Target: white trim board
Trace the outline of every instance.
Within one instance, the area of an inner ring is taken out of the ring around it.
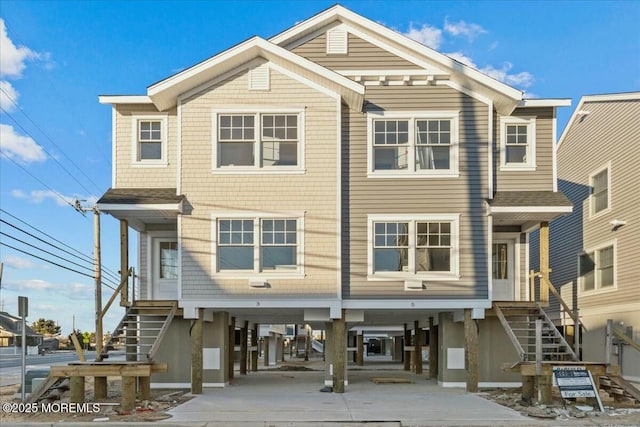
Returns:
[[[477,387],[484,388],[516,388],[522,386],[522,382],[479,382]],[[438,381],[438,385],[444,388],[466,388],[466,382],[452,382]]]

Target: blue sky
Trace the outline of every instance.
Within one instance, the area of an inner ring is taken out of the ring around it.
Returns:
[[[270,37],[331,6],[334,2],[316,1],[275,2],[133,1],[126,2],[1,0],[0,7],[1,30],[0,103],[0,209],[0,242],[57,262],[90,275],[93,246],[93,218],[78,213],[67,203],[77,197],[87,207],[109,188],[111,181],[111,107],[97,103],[100,94],[145,94],[147,86],[255,35]],[[469,64],[537,98],[571,98],[574,106],[582,95],[635,91],[640,90],[640,1],[535,2],[497,1],[454,2],[346,1],[342,5]],[[94,330],[94,286],[91,278],[52,265],[1,245],[0,254],[4,267],[0,305],[5,312],[17,313],[17,295],[30,297],[30,322],[42,317],[58,321],[66,335],[71,331],[74,317],[77,329]],[[102,216],[102,249],[104,265],[113,271],[119,270],[119,223],[108,216]],[[559,110],[558,131],[562,131],[574,107]],[[80,264],[76,266],[15,240],[17,238]],[[106,331],[114,327],[122,313],[115,312],[105,320]],[[27,235],[24,230],[67,251],[62,252]],[[135,267],[135,239],[132,239],[131,262]],[[103,301],[112,293],[105,287]]]

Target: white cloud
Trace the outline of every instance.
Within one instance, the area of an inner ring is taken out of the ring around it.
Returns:
[[[456,23],[452,23],[445,19],[444,31],[454,36],[465,36],[469,41],[473,41],[478,35],[488,32],[483,27],[477,24],[469,24],[462,20]]]
[[[505,62],[501,68],[496,68],[491,65],[486,66],[479,70],[484,73],[498,80],[510,85],[525,89],[530,87],[534,82],[534,78],[532,74],[526,71],[514,74],[510,74],[509,71],[514,67],[510,62]]]
[[[15,292],[34,292],[40,294],[49,294],[75,300],[91,300],[94,295],[94,286],[76,282],[66,283],[52,283],[47,281],[36,279],[30,279],[28,280],[17,280],[7,281],[5,290]],[[3,288],[5,287],[3,282]]]
[[[24,46],[17,47],[9,37],[7,31],[4,19],[0,19],[0,77],[9,77],[18,78],[22,76],[22,73],[26,66],[25,62],[28,60],[40,59],[41,55]]]
[[[49,269],[50,267],[45,265],[36,263],[29,259],[13,255],[5,255],[2,259],[2,261],[6,266],[17,269]]]
[[[421,28],[416,28],[411,24],[408,32],[403,34],[408,37],[425,45],[433,49],[438,49],[442,42],[442,30],[435,27],[430,26],[424,23]]]
[[[67,206],[74,203],[75,200],[81,200],[85,204],[91,206],[97,202],[97,198],[94,196],[85,196],[77,194],[71,195],[67,195],[50,190],[33,190],[28,193],[19,189],[11,190],[11,195],[16,198],[28,200],[30,202],[36,204],[40,204],[49,199],[53,200],[58,206]]]
[[[4,80],[0,80],[0,107],[7,112],[11,112],[15,110],[19,95],[13,86],[8,81]]]
[[[15,132],[13,127],[9,125],[0,124],[0,152],[9,158],[18,160],[24,163],[42,162],[46,160],[46,156],[43,148],[39,145],[30,137],[20,135]]]

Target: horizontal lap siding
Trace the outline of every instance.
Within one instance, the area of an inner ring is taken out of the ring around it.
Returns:
[[[132,165],[133,153],[135,141],[133,139],[133,120],[132,115],[148,115],[158,114],[157,109],[152,105],[141,104],[137,105],[124,104],[116,106],[116,121],[115,125],[116,137],[116,152],[113,160],[116,164],[116,188],[137,188],[141,187],[154,188],[171,188],[176,187],[177,149],[177,110],[174,108],[165,113],[168,115],[168,145],[167,149],[168,167],[137,167]]]
[[[494,167],[496,175],[495,191],[553,191],[553,142],[555,137],[553,133],[553,108],[533,108],[517,109],[512,113],[511,117],[536,117],[536,171],[500,171],[500,154],[501,140],[499,115],[495,119],[495,136]]]
[[[421,68],[416,65],[353,35],[349,33],[348,46],[348,54],[326,54],[326,34],[323,34],[293,49],[292,52],[328,68],[336,70],[386,70],[399,69],[404,70]]]
[[[337,155],[336,100],[271,69],[271,87],[269,91],[248,91],[246,70],[184,101],[182,108],[182,190],[192,207],[191,213],[183,216],[182,225],[183,258],[182,263],[183,299],[219,299],[254,296],[262,298],[275,297],[335,297],[337,290],[337,183],[336,179]],[[250,288],[247,279],[226,279],[212,277],[211,215],[217,211],[277,212],[290,211],[305,212],[304,255],[306,276],[302,279],[290,280],[276,279],[268,280],[270,288]],[[305,143],[306,173],[298,175],[275,174],[226,175],[212,174],[212,113],[215,108],[247,108],[247,112],[255,112],[255,105],[268,107],[299,108],[305,110]]]
[[[557,234],[552,234],[552,241],[570,239],[572,250],[565,254],[559,254],[561,261],[554,269],[562,272],[562,282],[577,281],[577,260],[578,252],[605,245],[616,240],[616,289],[610,292],[579,294],[580,310],[640,302],[640,284],[638,277],[640,266],[640,195],[638,191],[640,184],[639,166],[640,162],[640,120],[640,101],[612,102],[586,102],[582,109],[590,112],[582,121],[576,120],[558,151],[558,172],[561,186],[575,195],[574,202],[573,233],[563,232],[560,220],[552,222]],[[589,176],[604,167],[611,160],[611,211],[591,218],[589,214]],[[613,232],[610,223],[613,219],[624,220],[628,224]]]
[[[487,106],[446,87],[367,87],[366,98],[368,102],[388,111],[429,111],[460,110],[459,178],[439,179],[367,179],[367,155],[366,114],[343,110],[343,236],[350,236],[343,248],[343,293],[345,298],[475,298],[487,298],[487,226],[483,205],[487,194],[488,118]],[[404,282],[380,282],[367,280],[367,214],[405,214],[460,213],[460,281],[428,282],[424,292],[404,292]]]

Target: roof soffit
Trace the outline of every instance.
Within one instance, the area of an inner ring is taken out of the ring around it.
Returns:
[[[176,105],[179,96],[207,83],[227,72],[240,67],[259,57],[288,70],[341,96],[350,107],[357,110],[361,110],[364,97],[364,87],[343,76],[258,37],[254,37],[242,43],[181,72],[148,87],[148,95],[159,110],[164,111]]]
[[[398,55],[428,70],[442,70],[441,74],[449,74],[451,81],[455,84],[492,100],[494,106],[499,113],[505,115],[511,114],[523,97],[523,92],[490,77],[445,55],[415,41],[382,25],[361,16],[339,5],[336,5],[316,15],[269,39],[269,41],[289,49],[297,46],[300,40],[304,40],[311,35],[334,27],[342,23],[359,34],[353,35],[365,35],[366,40],[382,48],[390,45]]]

